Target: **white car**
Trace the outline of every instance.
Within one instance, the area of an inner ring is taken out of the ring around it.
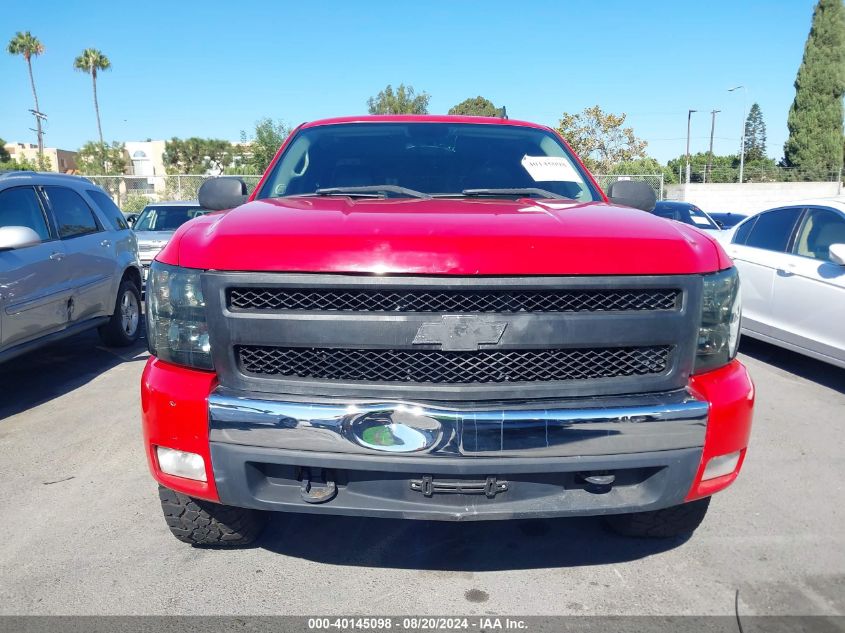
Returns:
[[[830,200],[819,200],[793,204],[765,211],[750,217],[735,227],[730,242],[725,247],[739,271],[743,295],[742,333],[845,368],[845,202]]]

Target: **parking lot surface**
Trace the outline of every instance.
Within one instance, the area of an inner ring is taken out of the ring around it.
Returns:
[[[165,526],[141,445],[139,379],[147,355],[142,345],[119,353],[101,347],[95,334],[89,333],[0,366],[0,514],[3,526],[0,553],[0,614],[434,614],[495,615],[564,614],[734,614],[736,591],[740,614],[845,614],[845,452],[845,371],[760,343],[744,341],[741,350],[759,391],[751,448],[742,474],[734,487],[715,497],[703,526],[686,541],[631,541],[608,533],[598,518],[457,524],[305,515],[275,515],[256,547],[230,551],[191,548],[173,538]]]

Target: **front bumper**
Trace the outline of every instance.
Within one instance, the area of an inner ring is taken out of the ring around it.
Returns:
[[[142,388],[145,438],[152,472],[159,482],[178,491],[230,505],[262,509],[411,518],[463,520],[618,513],[665,508],[715,492],[732,482],[738,470],[718,480],[700,481],[708,458],[746,449],[750,428],[753,387],[739,362],[691,379],[688,389],[668,393],[618,397],[457,406],[390,402],[295,402],[218,389],[214,374],[181,368],[151,358],[144,373]],[[169,476],[159,470],[155,455],[157,445],[198,453],[206,460],[207,483]]]
[[[144,288],[146,287],[147,277],[148,279],[151,264],[154,259],[145,259],[141,258],[142,272],[142,281]]]
[[[139,247],[139,254],[142,267],[142,277],[143,285],[146,286],[146,282],[148,277],[151,265],[163,247],[141,248]]]

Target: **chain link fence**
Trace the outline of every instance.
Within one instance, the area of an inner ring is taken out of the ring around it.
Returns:
[[[107,191],[124,212],[138,212],[149,203],[167,201],[187,201],[196,200],[199,188],[203,182],[213,176],[190,175],[142,176],[85,176],[90,180]],[[610,175],[594,175],[601,188],[606,190],[611,183],[620,180],[638,180],[646,182],[653,188],[659,201],[664,199],[664,178],[662,174]],[[237,175],[246,182],[250,194],[259,182],[261,175]]]
[[[90,175],[85,177],[108,192],[118,205],[125,212],[137,212],[151,202],[196,200],[199,188],[203,182],[213,176],[189,175],[141,176],[106,176]],[[246,183],[250,193],[255,189],[262,175],[239,175]]]
[[[842,169],[811,169],[792,167],[784,167],[768,164],[761,164],[752,162],[744,165],[742,183],[816,182],[841,182],[843,174]],[[740,167],[713,166],[707,167],[706,163],[691,161],[690,168],[690,182],[713,184],[738,183],[740,179]],[[681,163],[672,170],[670,184],[682,183],[686,182],[685,164]]]

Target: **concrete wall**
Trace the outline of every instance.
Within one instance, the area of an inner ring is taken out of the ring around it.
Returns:
[[[789,182],[787,183],[717,183],[711,184],[691,183],[688,187],[686,200],[684,199],[684,185],[667,185],[665,197],[668,200],[685,200],[694,203],[707,212],[727,212],[750,213],[792,202],[812,198],[826,198],[844,194],[845,190],[839,182]]]

